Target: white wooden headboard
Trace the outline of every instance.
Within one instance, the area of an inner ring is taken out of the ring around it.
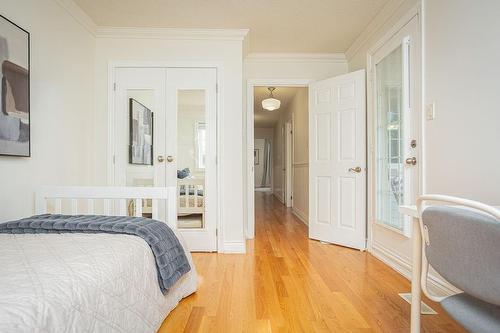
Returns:
[[[48,200],[54,200],[54,207],[55,213],[60,214],[62,210],[62,200],[71,200],[71,214],[74,215],[83,212],[78,212],[78,204],[79,200],[87,200],[86,214],[94,214],[95,210],[95,203],[98,199],[103,201],[103,211],[104,215],[127,215],[127,200],[135,200],[135,216],[142,216],[142,199],[152,199],[152,219],[159,219],[158,206],[160,200],[166,200],[167,217],[167,221],[174,224],[176,220],[176,187],[69,187],[47,186],[41,188],[36,192],[35,205],[35,210],[36,214],[43,214],[48,212]],[[118,214],[113,214],[112,205],[114,201],[118,201]]]

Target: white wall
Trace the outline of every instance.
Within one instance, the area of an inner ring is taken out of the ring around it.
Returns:
[[[30,216],[34,213],[34,190],[41,185],[83,185],[88,183],[91,175],[92,157],[90,143],[92,138],[94,95],[93,83],[95,42],[94,37],[54,0],[2,0],[1,5],[2,14],[31,33],[31,158],[25,158],[0,156],[0,221],[8,220]]]
[[[425,123],[426,134],[426,175],[425,184],[427,193],[439,193],[460,196],[500,206],[500,53],[500,2],[496,0],[484,0],[475,2],[466,0],[441,0],[437,1],[425,1],[425,104],[436,102],[436,119]]]
[[[94,147],[96,155],[94,169],[95,183],[100,184],[106,184],[107,137],[108,125],[107,99],[108,87],[108,62],[125,61],[154,62],[180,62],[184,63],[195,62],[216,62],[222,64],[223,68],[222,73],[218,73],[222,81],[222,85],[219,89],[222,97],[219,116],[222,121],[221,131],[222,139],[222,150],[218,153],[222,175],[220,192],[221,192],[222,211],[220,216],[223,226],[223,231],[218,235],[223,239],[224,247],[221,251],[241,251],[244,247],[243,222],[243,190],[242,169],[243,161],[241,140],[243,136],[242,107],[242,41],[230,40],[184,40],[165,38],[156,35],[150,38],[143,34],[138,38],[123,36],[117,36],[112,33],[104,37],[98,37],[96,47],[96,93],[95,134]]]
[[[308,219],[309,169],[309,140],[308,117],[308,88],[298,86],[286,109],[280,110],[281,114],[278,122],[275,127],[275,141],[273,158],[276,162],[274,168],[276,176],[274,179],[274,193],[279,200],[284,202],[284,188],[285,188],[282,170],[286,167],[286,160],[284,148],[284,141],[287,137],[284,135],[285,123],[289,121],[293,123],[293,131],[292,138],[293,142],[292,161],[292,177],[293,191],[292,212],[307,224]]]
[[[289,106],[289,111],[292,115],[293,121],[293,155],[292,159],[293,179],[293,203],[292,208],[294,213],[302,220],[307,223],[309,214],[309,121],[308,98],[308,88],[299,88],[296,93]]]

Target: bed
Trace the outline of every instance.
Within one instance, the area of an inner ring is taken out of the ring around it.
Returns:
[[[0,234],[0,332],[156,332],[170,311],[185,297],[195,292],[197,287],[197,273],[190,254],[183,239],[177,234],[192,269],[180,278],[164,296],[158,285],[158,275],[153,254],[150,247],[144,240],[136,236],[120,234],[91,234],[71,233],[67,234]],[[47,210],[47,198],[54,197],[53,207],[56,212],[64,205],[63,201],[69,198],[72,213],[81,212],[77,205],[84,200],[87,212],[94,213],[96,199],[105,200],[102,206],[104,213],[125,214],[127,200],[151,199],[153,203],[153,215],[158,218],[158,200],[166,200],[168,208],[175,204],[175,188],[47,188],[37,194],[37,214]],[[141,216],[141,205],[137,205],[136,215]]]

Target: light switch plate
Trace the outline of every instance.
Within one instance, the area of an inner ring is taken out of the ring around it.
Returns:
[[[436,115],[435,114],[435,102],[431,102],[433,103],[427,105],[426,108],[426,119],[429,120],[434,120]]]

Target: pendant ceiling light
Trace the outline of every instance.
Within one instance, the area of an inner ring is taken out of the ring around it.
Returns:
[[[270,90],[270,94],[269,98],[265,99],[262,102],[262,108],[268,111],[273,111],[279,109],[281,104],[280,100],[274,98],[273,96],[273,92],[275,89],[275,87],[268,87],[269,92]]]

